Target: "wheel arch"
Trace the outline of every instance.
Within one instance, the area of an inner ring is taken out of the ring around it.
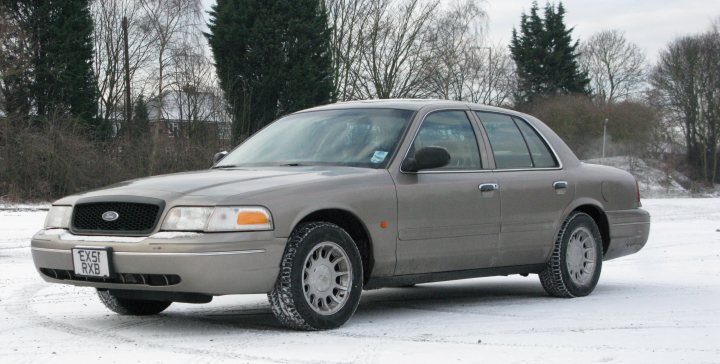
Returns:
[[[610,234],[609,221],[606,214],[602,208],[598,205],[589,203],[585,203],[575,207],[571,212],[580,212],[585,213],[591,217],[594,220],[600,231],[601,236],[603,245],[603,255],[607,252],[610,245]]]
[[[298,226],[303,223],[315,221],[322,221],[332,223],[342,228],[352,237],[360,252],[363,265],[363,283],[367,282],[371,274],[374,264],[372,241],[371,236],[366,226],[357,215],[347,210],[339,208],[324,208],[308,213],[293,226],[293,230]]]

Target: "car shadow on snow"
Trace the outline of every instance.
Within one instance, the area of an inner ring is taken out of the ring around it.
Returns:
[[[421,316],[426,320],[443,319],[432,314],[473,314],[511,316],[520,315],[534,304],[543,307],[553,300],[560,304],[571,304],[570,300],[548,297],[535,276],[524,279],[511,278],[477,279],[417,285],[413,287],[391,288],[364,291],[362,299],[353,319],[348,322],[345,327],[350,327],[354,324],[379,323],[389,319],[402,319],[404,315]],[[181,310],[171,308],[143,327],[162,330],[182,332],[192,331],[196,334],[205,331],[210,334],[233,332],[240,330],[258,333],[289,333],[275,318],[268,303],[255,302],[251,304],[238,305],[231,299],[225,298],[222,304],[210,306],[200,305],[184,305]],[[600,283],[590,299],[608,299],[600,296],[621,294],[636,290],[638,287]]]
[[[455,308],[476,308],[481,309],[490,307],[505,306],[517,304],[526,304],[530,301],[549,299],[537,280],[530,278],[526,280],[498,281],[499,280],[485,281],[478,279],[417,285],[413,287],[389,288],[364,292],[362,300],[358,311],[370,312],[398,308],[426,309],[432,311],[440,305],[444,310]]]
[[[505,307],[511,305],[524,305],[531,301],[553,299],[547,296],[536,279],[529,279],[503,282],[484,282],[480,280],[468,280],[417,285],[413,287],[391,288],[364,291],[362,299],[355,315],[362,321],[371,320],[397,314],[399,310],[414,310],[444,312],[456,310],[460,312],[467,310],[478,311],[493,307]],[[230,326],[236,329],[243,329],[269,331],[286,331],[274,317],[268,304],[253,304],[252,307],[232,305],[232,301],[226,299],[222,305],[206,309],[201,305],[178,311],[171,309],[162,314],[164,326],[172,325],[171,320],[186,329],[189,323]]]

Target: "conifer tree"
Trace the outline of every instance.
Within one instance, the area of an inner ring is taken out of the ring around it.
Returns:
[[[514,28],[510,48],[512,57],[516,64],[518,79],[517,89],[515,94],[516,104],[522,106],[533,102],[536,98],[558,94],[589,94],[588,88],[589,80],[586,72],[582,71],[578,63],[578,41],[573,42],[571,35],[573,28],[568,29],[565,24],[565,9],[561,2],[556,6],[547,3],[544,10],[544,18],[540,18],[538,3],[534,1],[529,14],[521,14],[520,32]]]
[[[332,94],[331,69],[329,46],[330,35],[327,24],[323,0],[219,0],[210,13],[209,31],[206,35],[213,53],[218,77],[233,116],[232,139],[237,143],[281,115],[305,108],[329,102]]]
[[[18,89],[28,89],[28,99],[33,111],[28,111],[40,123],[69,118],[80,122],[91,135],[107,134],[107,128],[98,124],[97,111],[96,84],[92,66],[94,50],[92,37],[93,23],[90,13],[88,0],[37,1],[1,0],[5,11],[12,12],[25,37],[30,54],[30,74],[26,79],[27,85]]]
[[[149,132],[149,115],[146,102],[143,95],[140,95],[133,105],[133,109],[132,126],[130,130],[132,138],[136,138],[140,137],[147,136]]]
[[[281,113],[287,113],[326,103],[331,100],[334,89],[332,77],[332,66],[330,52],[330,43],[331,32],[328,26],[327,13],[324,1],[312,0],[291,0],[284,2],[287,13],[294,13],[293,17],[288,20],[285,43],[287,44],[287,61],[285,65],[285,84],[281,93]]]

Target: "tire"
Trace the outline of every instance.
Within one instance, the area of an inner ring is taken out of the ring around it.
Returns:
[[[539,275],[542,286],[550,296],[567,298],[587,296],[593,291],[599,279],[602,267],[603,249],[602,237],[596,223],[589,215],[579,212],[572,212],[564,222],[557,237],[550,260],[545,268]]]
[[[324,222],[312,222],[299,225],[289,238],[281,263],[280,272],[273,290],[267,295],[273,312],[281,324],[289,328],[308,331],[334,329],[348,321],[358,307],[363,286],[363,267],[360,253],[354,241],[347,232],[335,224]],[[346,259],[339,259],[344,255]]]
[[[107,308],[116,313],[122,315],[144,316],[157,314],[168,308],[173,302],[119,298],[111,294],[109,290],[98,290],[98,295],[101,301]]]

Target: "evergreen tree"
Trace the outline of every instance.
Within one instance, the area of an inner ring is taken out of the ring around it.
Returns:
[[[133,108],[133,113],[128,130],[125,133],[130,141],[128,150],[121,154],[124,161],[124,165],[136,175],[140,176],[145,175],[149,175],[150,169],[152,150],[154,143],[150,141],[149,120],[149,115],[146,101],[142,93],[134,103]]]
[[[77,120],[85,126],[92,135],[107,134],[108,128],[99,126],[97,121],[96,84],[92,66],[93,58],[93,42],[92,38],[93,26],[88,0],[39,1],[2,0],[5,10],[14,12],[28,44],[31,60],[30,75],[26,80],[29,93],[28,98],[33,107],[36,118],[42,123],[51,121],[57,118],[71,118]]]
[[[515,94],[516,104],[521,106],[531,103],[538,97],[560,94],[588,94],[589,79],[586,72],[582,71],[577,61],[578,53],[576,49],[579,45],[578,41],[573,42],[571,35],[573,28],[567,29],[564,19],[565,9],[561,2],[557,7],[547,2],[544,11],[544,19],[540,17],[537,2],[533,2],[529,15],[523,13],[521,16],[520,33],[514,28],[510,47],[512,57],[516,64],[518,79],[518,86]]]
[[[233,116],[232,142],[237,143],[279,116],[304,108],[329,102],[332,94],[331,69],[329,46],[330,35],[327,25],[325,10],[322,0],[219,0],[210,13],[209,33],[206,34],[214,57],[218,76]]]
[[[131,138],[136,138],[150,135],[149,134],[149,116],[146,102],[143,95],[140,95],[138,99],[135,102],[133,108],[132,127],[130,128],[131,134]]]
[[[287,22],[286,36],[284,42],[287,47],[287,61],[285,67],[286,76],[284,78],[285,83],[281,93],[281,113],[288,113],[329,102],[334,91],[330,50],[330,43],[331,31],[328,27],[327,12],[323,0],[293,0],[284,2],[284,12],[295,14]]]

